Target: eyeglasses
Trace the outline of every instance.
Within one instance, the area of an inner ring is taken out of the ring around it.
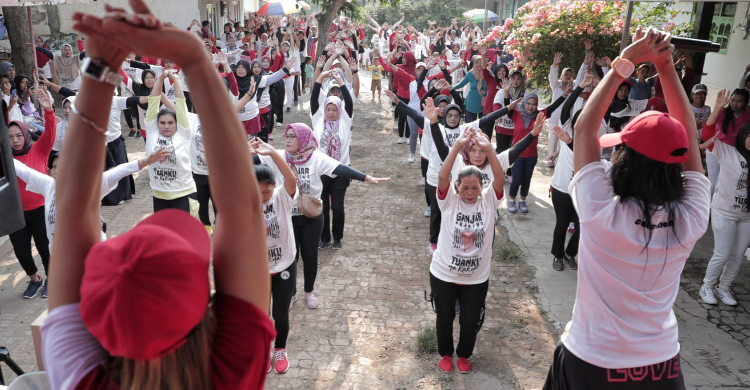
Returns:
[[[448,114],[447,113],[446,118],[451,119],[455,118],[459,118],[462,116],[459,114]]]
[[[291,140],[289,141],[297,139],[297,136],[295,135],[286,135],[284,136],[285,140]]]

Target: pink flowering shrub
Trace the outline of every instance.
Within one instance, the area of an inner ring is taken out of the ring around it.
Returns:
[[[585,57],[584,42],[589,38],[593,43],[593,50],[597,57],[609,56],[612,60],[618,55],[620,42],[628,3],[620,1],[609,2],[601,1],[572,1],[562,0],[551,5],[549,0],[534,0],[519,8],[514,19],[506,19],[504,24],[495,28],[483,41],[486,46],[500,40],[504,41],[506,52],[512,53],[517,61],[525,49],[530,49],[530,57],[524,71],[533,88],[547,88],[549,82],[547,78],[556,52],[562,52],[564,56],[560,65],[560,69],[571,67],[577,72]],[[639,24],[661,27],[675,34],[683,32],[687,26],[677,26],[672,22],[673,16],[680,12],[671,8],[671,3],[640,3],[635,9],[631,24],[631,34]]]

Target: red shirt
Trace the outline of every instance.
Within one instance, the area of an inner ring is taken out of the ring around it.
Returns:
[[[48,157],[54,144],[56,133],[56,121],[54,111],[50,111],[44,110],[45,124],[45,130],[38,140],[33,143],[28,153],[21,156],[14,156],[15,159],[23,163],[32,169],[45,174],[47,173],[47,165]],[[25,182],[17,178],[23,209],[23,211],[30,211],[44,206],[44,198],[42,195],[27,191]]]
[[[213,309],[217,320],[217,324],[210,357],[212,380],[214,390],[239,390],[262,389],[266,378],[266,369],[270,361],[269,348],[276,333],[272,323],[268,316],[254,305],[233,297],[216,293],[214,300]],[[111,383],[102,366],[98,366],[79,382],[74,390],[118,390],[117,386]]]
[[[533,130],[536,119],[532,119],[528,127],[524,127],[522,115],[518,109],[514,109],[509,115],[509,117],[514,123],[515,127],[511,146],[514,145],[521,140]],[[521,157],[534,157],[538,155],[537,147],[538,137],[518,156]],[[546,109],[540,110],[545,114],[545,118],[550,116]]]

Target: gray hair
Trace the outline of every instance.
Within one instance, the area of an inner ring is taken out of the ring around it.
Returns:
[[[460,185],[463,178],[470,176],[476,176],[481,184],[483,179],[481,170],[477,167],[473,165],[469,165],[461,169],[458,173],[456,180],[456,186]]]

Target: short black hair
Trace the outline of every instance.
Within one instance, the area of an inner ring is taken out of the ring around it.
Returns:
[[[203,21],[202,22],[202,27],[207,27],[209,25],[209,21],[205,20]]]
[[[161,116],[167,115],[172,115],[176,122],[177,121],[176,117],[176,113],[174,110],[167,108],[161,108],[158,113],[157,118],[157,123]]]

